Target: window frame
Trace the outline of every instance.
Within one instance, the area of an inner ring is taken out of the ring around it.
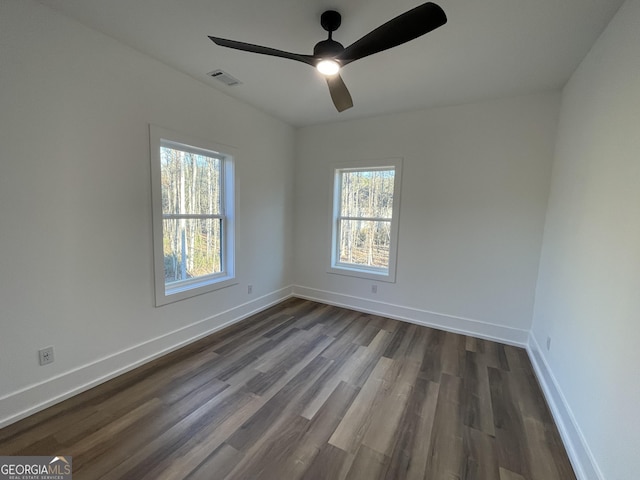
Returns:
[[[236,148],[194,138],[184,134],[153,125],[149,125],[150,139],[152,215],[154,266],[155,303],[157,307],[221,289],[238,283],[235,277],[235,176],[234,172],[236,153]],[[162,210],[162,180],[161,147],[166,147],[219,159],[221,163],[221,212],[217,214],[164,214]],[[163,233],[163,220],[169,218],[221,218],[221,272],[179,281],[172,285],[165,285],[165,275]]]
[[[328,273],[350,276],[369,280],[395,283],[396,279],[398,240],[402,175],[402,158],[392,158],[391,159],[360,161],[337,163],[331,165],[332,191],[330,219],[330,235],[331,235]],[[388,270],[377,267],[340,262],[339,242],[340,228],[340,221],[349,218],[376,221],[389,221],[385,218],[353,217],[345,217],[341,216],[342,182],[342,172],[386,170],[384,169],[394,169],[394,185],[392,215],[390,221],[390,240]]]

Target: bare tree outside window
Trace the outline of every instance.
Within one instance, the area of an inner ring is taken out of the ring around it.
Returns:
[[[385,169],[345,170],[340,172],[339,176],[340,186],[340,213],[338,218],[339,244],[338,258],[341,263],[388,269],[389,264],[395,169]]]
[[[194,137],[153,125],[149,125],[151,161],[155,304],[159,307],[167,304],[228,287],[237,283],[235,276],[235,157],[238,151],[233,147]]]
[[[222,247],[224,217],[222,187],[223,169],[223,161],[218,158],[181,150],[174,147],[162,146],[160,151],[161,167],[164,269],[165,284],[223,272]]]

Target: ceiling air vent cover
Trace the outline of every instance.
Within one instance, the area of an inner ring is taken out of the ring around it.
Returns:
[[[242,84],[239,80],[227,73],[220,69],[218,69],[207,73],[207,75],[220,81],[228,86],[234,86]]]

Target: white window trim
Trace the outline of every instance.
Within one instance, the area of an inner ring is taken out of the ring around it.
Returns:
[[[332,191],[330,217],[330,248],[328,273],[356,277],[369,280],[395,283],[396,279],[397,255],[402,175],[402,158],[397,158],[389,159],[361,161],[338,163],[331,164],[331,177]],[[384,169],[391,167],[395,169],[394,180],[394,193],[390,235],[389,267],[387,272],[379,268],[349,264],[339,262],[337,239],[340,202],[340,172],[346,170]]]
[[[236,148],[199,139],[195,139],[183,134],[150,124],[150,141],[151,179],[154,261],[155,305],[161,306],[227,287],[239,283],[235,277],[235,206],[234,163],[237,156]],[[179,149],[198,154],[211,155],[212,152],[224,162],[223,170],[224,176],[223,190],[225,215],[222,243],[223,247],[222,259],[224,272],[187,280],[169,288],[165,287],[164,270],[162,196],[160,146],[174,144]]]

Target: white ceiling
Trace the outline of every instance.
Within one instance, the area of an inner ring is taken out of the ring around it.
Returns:
[[[450,19],[446,25],[411,42],[352,63],[341,73],[353,97],[354,107],[342,113],[335,112],[324,79],[312,68],[299,62],[227,49],[213,44],[207,34],[311,55],[314,44],[327,37],[319,22],[320,13],[328,9],[337,9],[342,15],[342,25],[333,38],[346,46],[386,21],[420,4],[421,0],[243,0],[39,0],[65,14],[220,90],[296,126],[300,126],[436,106],[460,104],[490,98],[517,95],[558,88],[564,84],[623,2],[619,0],[436,0]],[[242,85],[229,87],[204,75],[219,67],[242,81]]]

